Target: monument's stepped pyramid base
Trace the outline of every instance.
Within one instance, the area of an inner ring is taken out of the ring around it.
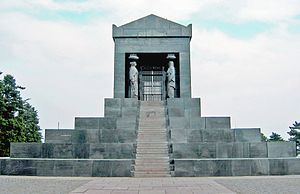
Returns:
[[[140,177],[175,176],[243,176],[300,174],[300,158],[296,158],[296,147],[295,142],[261,142],[260,128],[246,128],[230,129],[230,117],[201,117],[200,98],[169,99],[161,102],[145,102],[134,99],[105,99],[105,118],[75,118],[75,129],[46,130],[45,143],[11,143],[11,158],[0,158],[0,174],[5,175],[59,176],[133,176]]]
[[[101,118],[92,118],[88,117],[84,118],[75,118],[75,129],[47,129],[45,135],[45,143],[11,143],[11,158],[0,158],[0,175],[20,175],[43,176],[102,176],[106,177],[117,176],[123,176],[127,177],[132,176],[132,172],[136,150],[136,143],[140,101],[133,99],[105,99],[105,117]]]

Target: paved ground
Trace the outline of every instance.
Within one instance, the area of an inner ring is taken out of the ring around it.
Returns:
[[[235,193],[250,194],[300,194],[300,178],[299,174],[294,176],[272,176],[250,177],[215,177],[183,178],[87,178],[81,177],[77,178],[65,177],[32,177],[10,176],[0,176],[0,194],[51,194],[100,194],[104,193],[117,194],[115,193],[126,194],[128,193],[133,194],[176,194],[180,193],[187,194],[191,193],[216,194],[231,194]]]

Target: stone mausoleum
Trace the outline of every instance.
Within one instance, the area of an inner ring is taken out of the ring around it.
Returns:
[[[11,143],[11,158],[0,158],[0,174],[5,175],[69,176],[120,176],[131,177],[206,176],[239,176],[300,174],[300,159],[296,157],[296,142],[265,142],[261,140],[260,128],[231,128],[230,117],[202,117],[200,99],[191,97],[190,43],[192,35],[192,25],[184,26],[154,15],[150,15],[118,27],[113,24],[113,39],[115,44],[114,59],[114,98],[105,99],[105,112],[104,117],[75,117],[75,129],[47,129],[45,133],[45,143]],[[173,67],[172,97],[169,93],[170,86],[168,64],[172,61]],[[131,85],[132,77],[129,72],[133,66],[137,76],[135,84]]]

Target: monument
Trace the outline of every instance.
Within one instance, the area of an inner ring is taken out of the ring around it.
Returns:
[[[104,117],[75,117],[75,129],[46,129],[45,143],[11,143],[11,158],[0,158],[0,175],[71,176],[115,176],[156,177],[183,176],[239,176],[300,174],[300,159],[296,157],[296,142],[262,142],[259,128],[237,128],[231,129],[230,117],[205,117],[201,115],[201,107],[200,98],[191,98],[190,44],[192,33],[192,25],[184,26],[154,15],[150,15],[118,27],[113,24],[113,37],[115,45],[114,54],[114,96],[105,100],[105,110]]]

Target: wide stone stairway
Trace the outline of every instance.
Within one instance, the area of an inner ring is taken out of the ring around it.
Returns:
[[[137,177],[169,177],[170,175],[169,159],[168,148],[167,133],[166,126],[166,118],[164,102],[156,101],[141,101],[140,113],[138,133],[137,141],[137,145],[134,176]]]

